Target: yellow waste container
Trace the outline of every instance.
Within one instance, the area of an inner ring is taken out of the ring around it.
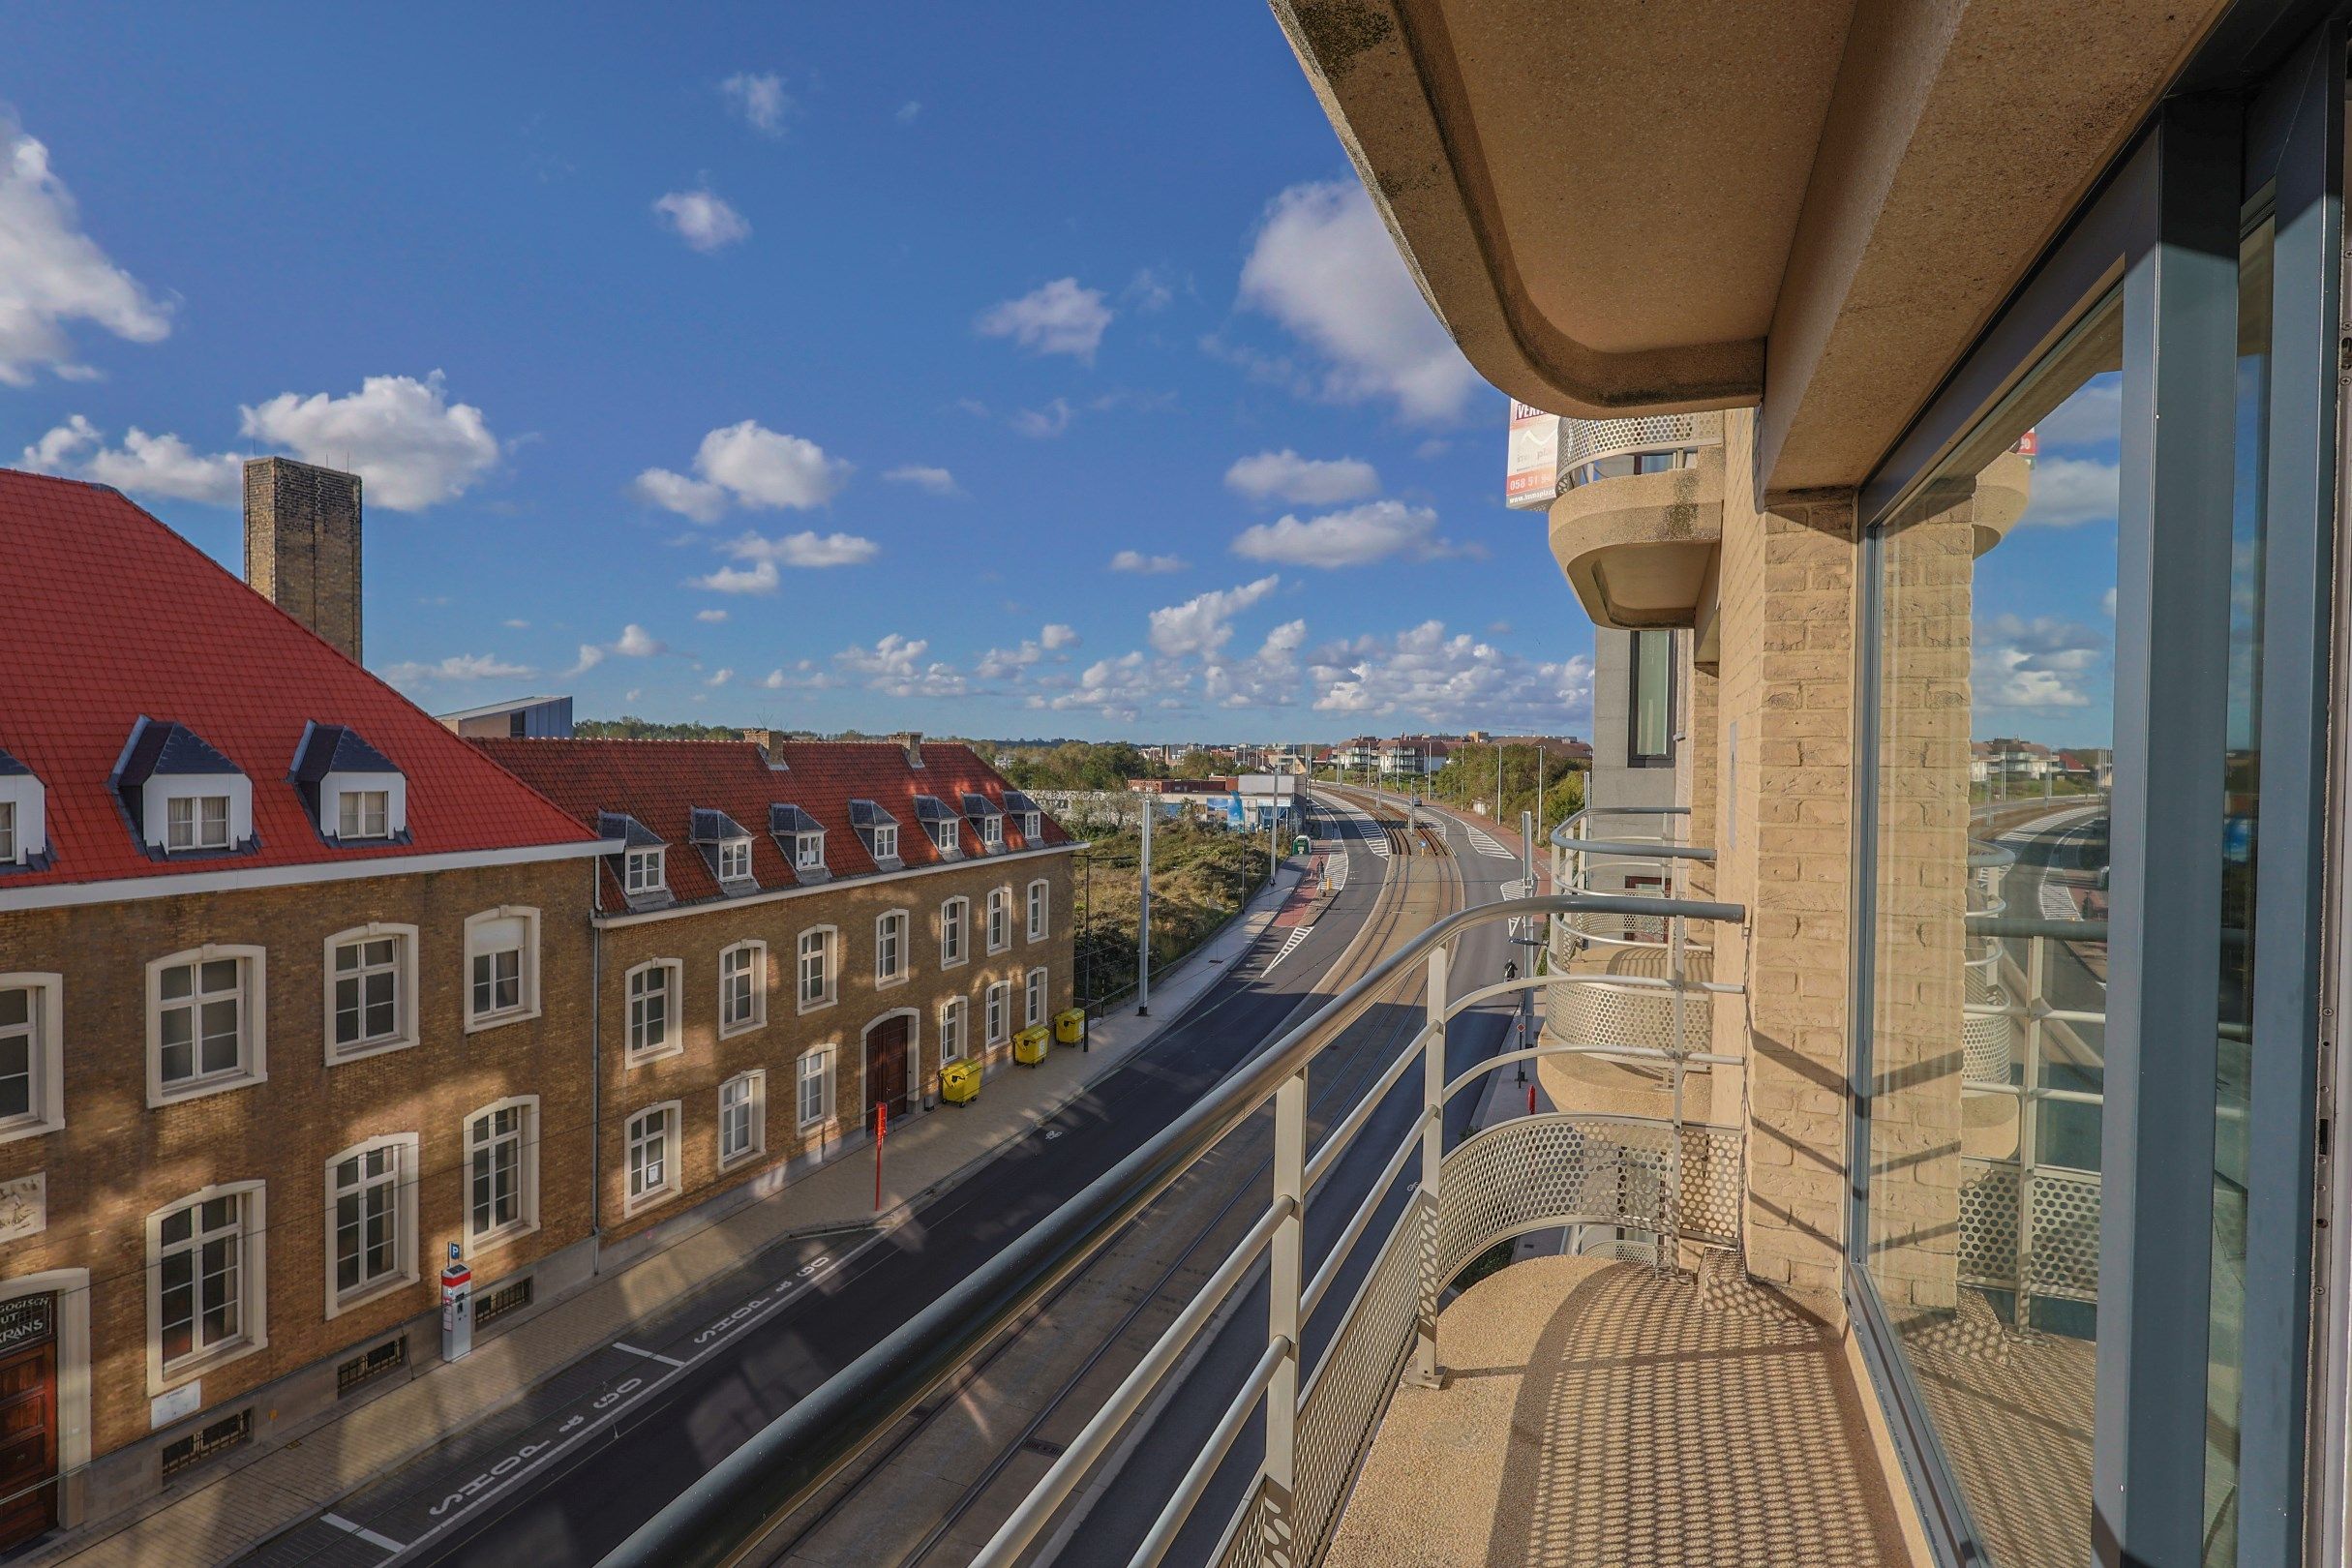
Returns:
[[[1022,1029],[1013,1037],[1013,1053],[1015,1061],[1025,1065],[1037,1065],[1044,1059],[1049,1049],[1048,1033],[1044,1026],[1040,1025]]]
[[[1083,1040],[1085,1031],[1085,1015],[1081,1010],[1072,1007],[1057,1014],[1054,1021],[1056,1041],[1063,1044],[1077,1044]]]
[[[953,1103],[967,1103],[976,1099],[980,1091],[982,1076],[980,1064],[974,1060],[966,1059],[947,1064],[941,1070],[941,1095],[947,1101]]]

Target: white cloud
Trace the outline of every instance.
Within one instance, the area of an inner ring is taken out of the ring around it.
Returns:
[[[721,668],[706,679],[705,685],[714,688],[727,684],[733,678],[735,672],[730,668]]]
[[[508,618],[502,623],[510,629],[528,629],[531,622],[526,618]]]
[[[1147,267],[1138,270],[1121,295],[1123,302],[1132,303],[1137,309],[1147,314],[1156,313],[1167,307],[1174,299],[1174,290],[1156,269]]]
[[[900,106],[893,115],[900,124],[909,124],[915,121],[921,112],[922,105],[917,101],[908,101]]]
[[[1149,640],[1156,650],[1171,658],[1189,653],[1213,656],[1232,638],[1231,618],[1268,597],[1281,585],[1279,576],[1271,575],[1229,589],[1206,591],[1181,604],[1152,611],[1149,619]]]
[[[729,618],[729,612],[724,609],[713,608],[697,611],[694,618],[700,622],[713,624],[725,622]]]
[[[648,657],[666,651],[666,645],[653,637],[643,627],[635,623],[627,623],[624,627],[621,635],[612,647],[610,650],[630,657]]]
[[[716,592],[732,594],[764,594],[775,591],[780,585],[780,575],[774,561],[762,559],[749,568],[720,567],[706,575],[689,580],[689,586]]]
[[[924,660],[929,645],[926,639],[912,639],[894,632],[882,637],[872,648],[855,648],[834,654],[834,663],[840,670],[860,679],[869,688],[892,697],[944,697],[963,695],[968,688],[964,678],[946,663]]]
[[[1055,397],[1042,409],[1022,408],[1012,416],[1010,422],[1015,432],[1035,438],[1046,438],[1060,436],[1068,430],[1075,411],[1066,399]]]
[[[1226,709],[1282,707],[1294,704],[1300,672],[1298,654],[1307,640],[1307,623],[1303,618],[1282,623],[1270,632],[1254,655],[1238,663],[1211,663],[1203,674],[1204,693],[1209,701]]]
[[[242,497],[241,460],[233,454],[201,455],[175,435],[151,436],[137,427],[130,428],[120,448],[106,447],[103,434],[85,417],[76,413],[25,448],[21,460],[28,469],[85,478],[134,494],[218,505],[236,505]]]
[[[1293,185],[1273,199],[1266,211],[1240,278],[1240,302],[1273,317],[1317,351],[1326,363],[1317,390],[1323,397],[1343,403],[1391,399],[1403,418],[1423,424],[1459,418],[1482,382],[1427,305],[1403,265],[1390,235],[1358,181]]]
[[[707,255],[749,237],[751,226],[734,207],[708,188],[689,191],[667,193],[651,205],[656,214],[693,249]]]
[[[907,465],[886,470],[882,476],[887,481],[907,484],[936,496],[951,497],[960,493],[951,471],[944,467],[919,465]]]
[[[2097,678],[2109,653],[2108,637],[2091,627],[2055,617],[2023,618],[2000,613],[1978,623],[1972,651],[1972,694],[1979,707],[2048,709],[2088,708],[2092,694],[2084,688]]]
[[[565,673],[575,677],[604,662],[605,654],[603,649],[592,644],[583,644],[579,646],[577,662]]]
[[[170,333],[169,309],[154,300],[81,229],[75,201],[66,185],[51,172],[47,148],[0,113],[0,382],[24,386],[43,366],[69,379],[86,379],[96,374],[75,360],[67,324],[86,320],[127,341],[154,344]]]
[[[807,509],[826,504],[847,482],[853,466],[829,456],[812,440],[766,429],[753,419],[708,432],[700,443],[692,464],[698,478],[658,467],[643,470],[631,484],[637,498],[699,523],[716,522],[731,504],[748,508]]]
[[[1150,661],[1138,650],[1097,661],[1083,672],[1076,683],[1050,696],[1040,694],[1030,699],[1032,707],[1058,711],[1094,711],[1114,722],[1132,722],[1144,706],[1190,682],[1189,674]]]
[[[1114,313],[1105,305],[1102,291],[1080,286],[1072,276],[1049,282],[1026,295],[992,306],[976,318],[975,329],[986,337],[1009,337],[1033,353],[1067,353],[1091,363]]]
[[[1176,555],[1152,556],[1129,549],[1118,551],[1110,560],[1109,569],[1116,571],[1147,575],[1170,574],[1188,569],[1189,563]]]
[[[785,119],[794,106],[777,74],[739,73],[723,80],[719,88],[731,110],[752,128],[770,137],[783,135]]]
[[[406,661],[391,665],[379,672],[381,678],[399,686],[432,682],[465,682],[485,679],[520,678],[535,673],[528,667],[487,654],[456,654],[435,662]]]
[[[1059,652],[1077,645],[1080,640],[1074,629],[1065,624],[1046,624],[1036,639],[1025,639],[1014,648],[990,648],[976,664],[975,673],[980,679],[994,681],[1017,678],[1021,672],[1043,661],[1048,654]]]
[[[2018,524],[2068,527],[2087,522],[2117,519],[2119,507],[2119,467],[2113,463],[2046,455],[2035,462],[2029,480],[2027,504]]]
[[[369,376],[357,392],[339,397],[318,393],[305,397],[289,392],[240,410],[240,432],[250,438],[283,447],[304,462],[358,472],[364,480],[367,503],[398,511],[414,511],[456,498],[496,467],[500,450],[477,407],[448,401],[442,373],[437,370],[422,380],[407,376]]]
[[[1311,677],[1323,689],[1313,706],[1319,711],[1376,717],[1405,712],[1432,726],[1451,728],[1472,724],[1553,732],[1589,723],[1592,671],[1590,660],[1581,654],[1561,661],[1533,661],[1464,634],[1449,635],[1442,622],[1432,619],[1390,637],[1367,636],[1318,648],[1307,658]]]
[[[1047,650],[1057,650],[1075,646],[1081,641],[1078,633],[1069,625],[1061,623],[1050,623],[1042,627],[1040,640]]]
[[[2043,452],[2057,446],[2114,442],[2119,438],[2122,419],[2121,374],[2110,372],[2093,378],[2071,394],[2058,407],[2038,421],[2035,429]]]
[[[805,530],[770,539],[754,533],[746,533],[721,547],[732,558],[806,569],[818,569],[865,563],[881,552],[877,541],[840,531],[822,535]]]
[[[1484,554],[1478,547],[1462,545],[1434,536],[1436,514],[1431,508],[1410,506],[1394,499],[1383,499],[1304,521],[1293,515],[1245,529],[1232,544],[1234,554],[1260,561],[1328,568],[1367,565],[1408,551],[1417,560]]]
[[[1223,477],[1227,487],[1257,501],[1280,500],[1301,505],[1332,505],[1375,495],[1381,484],[1374,466],[1356,459],[1317,460],[1304,458],[1287,447],[1280,452],[1264,452],[1236,461]]]

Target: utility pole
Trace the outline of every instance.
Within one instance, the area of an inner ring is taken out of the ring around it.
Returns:
[[[1150,951],[1150,887],[1152,824],[1156,811],[1153,798],[1147,794],[1142,797],[1143,811],[1140,842],[1137,1016],[1149,1016]]]
[[[1083,953],[1082,962],[1081,993],[1084,1000],[1082,1007],[1082,1053],[1091,1052],[1091,1022],[1093,1008],[1091,978],[1092,940],[1089,934]],[[1090,848],[1084,856],[1084,903],[1086,911],[1086,926],[1089,933],[1094,925],[1091,888],[1093,852]]]

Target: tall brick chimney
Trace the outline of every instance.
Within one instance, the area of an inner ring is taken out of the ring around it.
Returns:
[[[361,479],[356,475],[273,456],[244,464],[245,563],[247,583],[357,663],[362,661],[361,535]]]

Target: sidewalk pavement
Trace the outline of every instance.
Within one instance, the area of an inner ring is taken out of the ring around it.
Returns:
[[[75,1530],[14,1560],[26,1568],[71,1561],[78,1568],[195,1568],[233,1559],[481,1422],[655,1314],[779,1244],[837,1232],[888,1232],[908,1220],[916,1207],[1032,1132],[1101,1078],[1155,1041],[1248,950],[1300,883],[1305,868],[1289,864],[1219,935],[1153,982],[1152,1016],[1124,1013],[1094,1022],[1090,1050],[1056,1045],[1037,1068],[1007,1068],[993,1074],[970,1106],[947,1105],[893,1128],[887,1142],[883,1202],[877,1210],[869,1144],[776,1191],[670,1238],[662,1250],[608,1274],[505,1332],[486,1335],[463,1364],[431,1363],[410,1379],[338,1411],[241,1463],[232,1455],[205,1472],[204,1481],[85,1530]]]

